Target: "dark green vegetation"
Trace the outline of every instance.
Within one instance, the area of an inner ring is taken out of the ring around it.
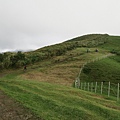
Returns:
[[[119,54],[120,50],[120,37],[116,37],[110,36],[106,34],[104,35],[88,35],[80,37],[64,42],[60,44],[50,46],[42,48],[32,52],[22,53],[23,52],[13,53],[5,53],[1,55],[1,65],[3,70],[0,74],[2,77],[0,80],[0,89],[5,92],[12,97],[28,108],[34,113],[41,118],[47,120],[60,120],[58,119],[67,120],[120,120],[120,102],[116,102],[116,98],[110,98],[101,95],[88,92],[73,88],[74,82],[79,73],[81,66],[85,63],[94,59],[102,57],[109,54],[110,55],[114,54],[114,56],[102,59],[93,63],[90,63],[85,66],[79,78],[83,81],[103,81],[103,79],[107,81],[112,81],[110,82],[116,83],[120,81],[120,75],[119,77],[120,69],[120,58]],[[23,71],[21,67],[25,64],[27,65],[27,71]],[[97,48],[99,52],[94,52]],[[18,68],[20,69],[12,69],[12,70],[9,68]],[[5,67],[5,59],[7,64]],[[6,70],[4,68],[8,68],[10,69]]]

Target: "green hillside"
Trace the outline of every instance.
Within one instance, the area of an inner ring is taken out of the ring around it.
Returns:
[[[115,55],[110,57],[108,57],[100,60],[94,61],[96,62],[91,62],[86,65],[85,66],[81,74],[81,80],[88,81],[110,81],[114,83],[116,83],[120,82],[120,54],[119,55],[120,51],[120,37],[116,36],[109,36],[107,41],[106,44],[101,45],[97,47],[99,49],[106,50],[111,53]]]
[[[16,100],[20,102],[22,105],[26,107],[36,115],[40,117],[40,119],[51,120],[61,120],[59,119],[66,120],[120,120],[120,101],[116,101],[116,97],[109,97],[109,98],[105,95],[96,94],[78,89],[74,87],[75,80],[79,75],[81,82],[91,82],[96,81],[100,82],[105,81],[110,81],[115,84],[120,82],[120,36],[110,36],[106,34],[90,34],[92,35],[87,35],[79,37],[63,42],[63,43],[45,47],[35,51],[23,53],[19,51],[20,52],[14,53],[5,53],[0,55],[0,66],[1,70],[0,75],[1,76],[0,81],[0,89]],[[23,71],[23,66],[26,65],[28,70]],[[81,74],[79,74],[82,67],[83,68]],[[109,57],[104,58],[104,57],[109,55]],[[86,65],[83,67],[85,63]]]
[[[120,81],[120,57],[118,56],[113,56],[111,57],[102,59],[92,63],[88,63],[84,68],[81,74],[81,80],[86,81],[110,81],[114,83],[119,83]]]

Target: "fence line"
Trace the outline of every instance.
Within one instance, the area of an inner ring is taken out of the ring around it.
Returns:
[[[120,97],[120,93],[119,95],[120,91],[120,87],[119,83],[115,84],[116,83],[112,84],[111,82],[104,82],[106,83],[102,82],[81,82],[80,86],[81,84],[80,88],[81,90],[90,91],[88,92],[93,92],[106,95],[109,97],[116,97],[116,100],[119,101]]]
[[[110,83],[109,81],[108,92],[108,98],[110,95]]]
[[[119,91],[120,87],[118,82],[118,86],[117,97],[117,101],[119,101],[119,96],[120,98],[119,94]]]
[[[120,97],[120,85],[118,82],[117,87],[115,83],[111,83],[109,82],[107,87],[104,83],[105,82],[101,82],[100,86],[97,81],[96,83],[95,81],[95,87],[93,82],[89,83],[91,82],[86,83],[88,82],[82,83],[80,80],[80,76],[83,69],[85,65],[87,65],[89,63],[95,62],[102,59],[112,56],[114,56],[114,54],[110,54],[112,53],[105,55],[101,57],[91,60],[89,60],[89,61],[84,63],[80,69],[78,76],[75,81],[75,87],[78,88],[82,89],[83,91],[83,89],[86,90],[93,92],[93,89],[95,93],[99,93],[102,94],[107,93],[108,97],[112,96],[117,97],[117,101],[119,101]],[[116,87],[113,87],[114,86]]]
[[[103,92],[103,82],[101,82],[101,95]]]
[[[91,60],[89,60],[89,61],[84,63],[80,69],[78,76],[75,81],[75,86],[76,88],[80,88],[80,76],[83,69],[85,65],[88,65],[86,64],[91,63],[102,59],[106,58],[110,56],[114,56],[115,55],[110,53],[108,54],[95,59]]]

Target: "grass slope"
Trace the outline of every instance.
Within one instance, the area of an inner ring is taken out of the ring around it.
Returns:
[[[109,36],[109,38],[107,39],[110,39],[106,42],[107,43],[100,46],[98,47],[104,49],[105,49],[112,52],[114,50],[116,52],[120,53],[120,36]]]
[[[120,81],[120,54],[119,56],[120,48],[120,37],[118,36],[109,36],[109,38],[107,42],[105,42],[107,43],[99,46],[98,45],[98,50],[99,48],[101,52],[101,48],[103,51],[106,50],[109,52],[113,52],[111,53],[117,54],[117,55],[110,57],[106,58],[93,62],[90,63],[86,65],[85,66],[81,74],[80,80],[81,79],[83,81],[109,81],[115,83],[119,83]]]
[[[55,120],[59,119],[66,120],[93,120],[114,120],[112,119],[119,120],[120,118],[120,106],[119,108],[120,103],[119,103],[115,101],[109,100],[104,97],[99,95],[95,95],[92,93],[87,92],[76,89],[55,84],[51,84],[44,82],[39,82],[22,79],[20,77],[10,74],[12,75],[7,76],[3,79],[0,79],[0,89],[4,91],[9,95],[21,103],[28,108],[38,116],[43,119],[48,120]]]
[[[109,52],[105,50],[100,49],[100,52],[96,53],[95,50],[97,48],[93,48],[89,49],[92,51],[89,54],[86,52],[87,48],[79,47],[81,48],[78,48],[68,51],[63,55],[54,57],[51,59],[40,62],[35,64],[31,66],[28,66],[29,71],[21,76],[23,76],[23,78],[35,80],[40,81],[45,81],[51,83],[55,83],[64,85],[68,86],[72,86],[75,80],[79,73],[79,71],[82,65],[86,62],[90,60],[95,59],[99,57],[101,57],[105,55],[109,54]]]
[[[81,80],[84,81],[90,81],[88,82],[92,81],[90,82],[95,81],[93,82],[97,81],[99,82],[102,81],[108,81],[106,82],[110,81],[114,83],[119,83],[120,81],[120,61],[119,63],[120,57],[118,56],[112,56],[112,57],[101,59],[103,60],[99,60],[95,62],[87,64],[84,68],[81,75]]]

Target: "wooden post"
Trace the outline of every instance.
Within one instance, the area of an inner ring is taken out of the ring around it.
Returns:
[[[117,101],[119,101],[119,87],[120,87],[118,82],[118,86],[117,95]]]
[[[97,91],[97,83],[96,81],[95,90],[95,94]]]
[[[101,95],[103,92],[103,82],[101,82]]]
[[[108,98],[110,95],[110,83],[109,81],[108,92]]]
[[[89,82],[88,84],[88,92],[89,90]]]
[[[78,83],[78,88],[80,88],[80,79],[79,78],[77,79]]]
[[[75,88],[79,87],[78,86],[77,83],[78,82],[76,78],[75,83]]]

